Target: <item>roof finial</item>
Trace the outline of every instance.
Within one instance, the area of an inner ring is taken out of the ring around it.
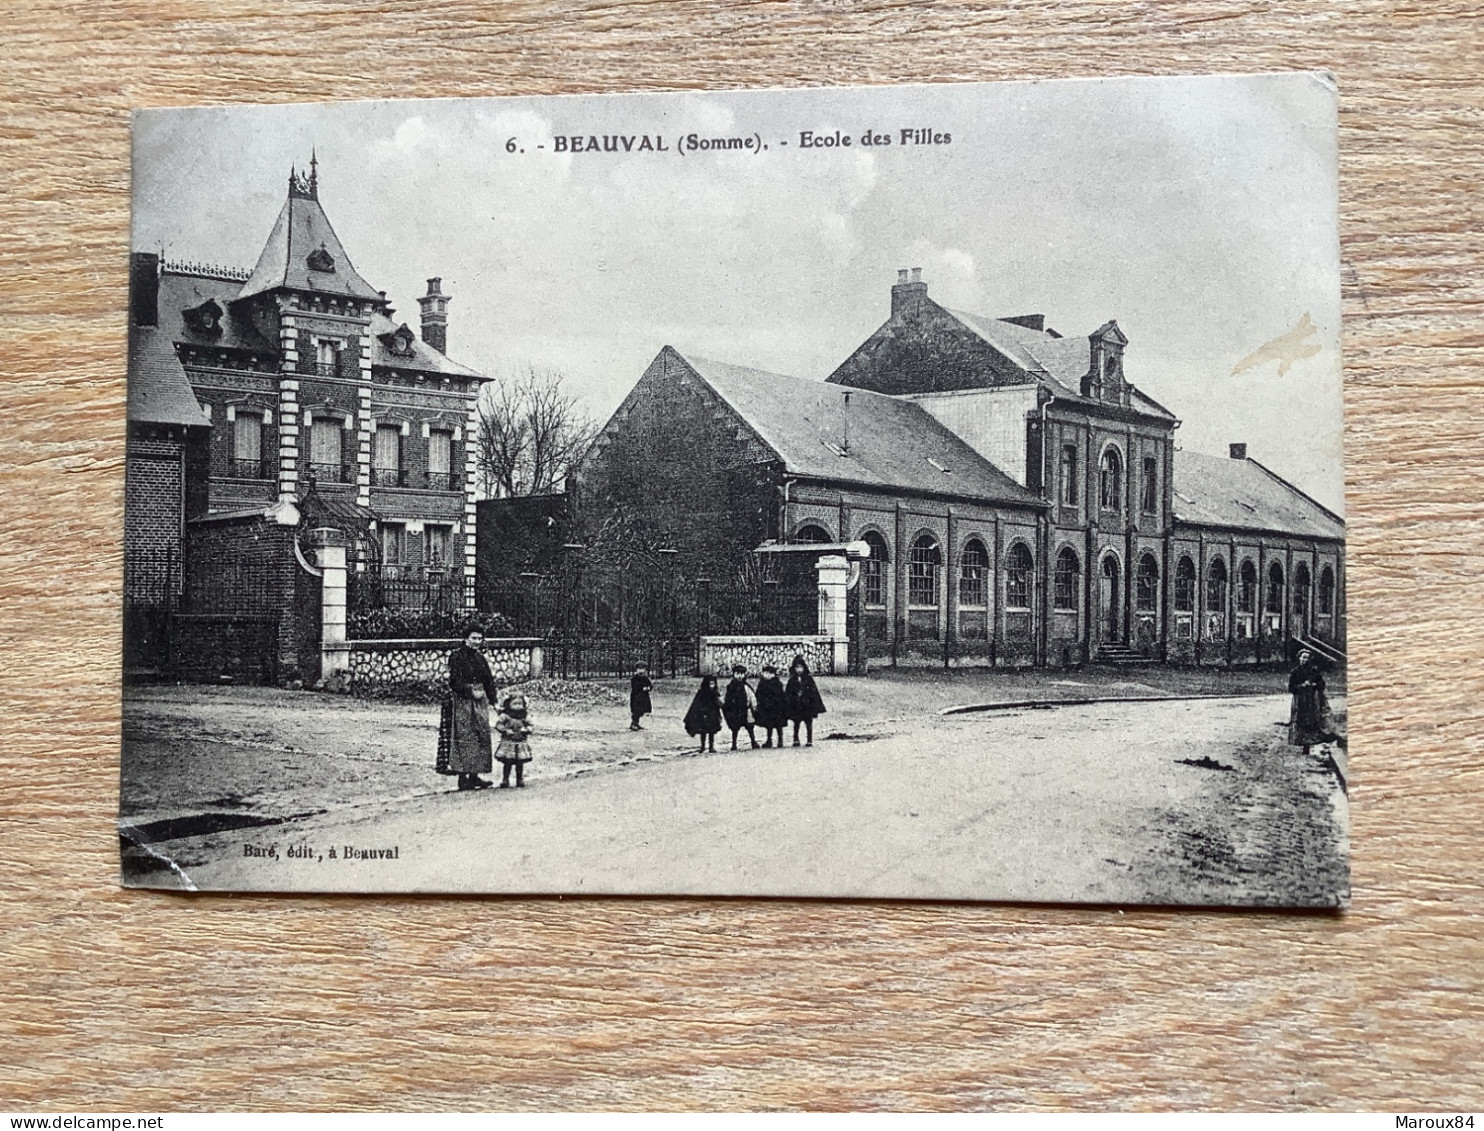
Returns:
[[[289,196],[309,199],[317,199],[317,159],[312,152],[312,157],[308,172],[304,174],[298,174],[296,166],[291,165],[289,182]]]

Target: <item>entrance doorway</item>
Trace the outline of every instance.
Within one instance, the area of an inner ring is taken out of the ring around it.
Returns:
[[[1104,557],[1101,564],[1100,593],[1100,617],[1103,628],[1104,639],[1111,642],[1118,642],[1122,640],[1122,627],[1119,573],[1119,564],[1116,558],[1110,554]]]

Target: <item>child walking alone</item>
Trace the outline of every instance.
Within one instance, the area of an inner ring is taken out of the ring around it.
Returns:
[[[533,727],[528,717],[527,700],[522,694],[511,692],[504,697],[497,717],[496,728],[500,736],[500,741],[495,755],[502,765],[501,788],[509,788],[512,767],[515,771],[516,787],[524,787],[523,773],[524,765],[533,759],[528,739]]]
[[[732,667],[732,679],[728,682],[722,709],[725,722],[731,733],[731,749],[736,751],[739,730],[746,728],[753,749],[758,748],[754,723],[756,707],[756,696],[747,681],[747,668],[739,664]]]
[[[652,684],[646,665],[640,664],[636,668],[632,677],[629,704],[631,716],[631,732],[643,729],[640,722],[641,718],[652,712],[651,696]]]

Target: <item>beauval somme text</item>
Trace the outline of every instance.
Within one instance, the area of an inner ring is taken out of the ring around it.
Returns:
[[[774,147],[821,150],[861,147],[906,147],[952,145],[952,133],[929,126],[916,126],[893,129],[867,129],[859,133],[837,129],[831,131],[799,130],[791,143],[789,139],[765,140],[758,134],[710,137],[695,133],[679,135],[672,140],[657,134],[616,135],[560,134],[551,138],[551,150],[557,153],[596,154],[690,153],[716,151],[765,152]],[[505,147],[508,153],[524,153],[527,149],[518,137],[510,137]],[[536,149],[546,150],[545,142],[534,145]]]

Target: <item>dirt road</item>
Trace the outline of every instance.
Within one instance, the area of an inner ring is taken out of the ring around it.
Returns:
[[[676,739],[635,736],[634,755],[600,773],[553,765],[526,790],[400,795],[284,824],[172,840],[154,846],[174,862],[183,886],[243,889],[682,893],[1078,901],[1334,905],[1348,895],[1346,802],[1330,769],[1281,744],[1286,697],[1267,695],[1239,699],[1079,706],[955,716],[913,714],[807,748],[682,756]],[[639,761],[652,743],[665,756]]]

